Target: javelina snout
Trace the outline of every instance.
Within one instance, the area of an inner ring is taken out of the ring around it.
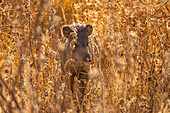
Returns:
[[[72,52],[72,57],[75,61],[80,63],[85,62],[91,62],[91,57],[88,51],[88,48],[86,47],[75,47],[75,48]]]
[[[77,24],[75,25],[65,26],[62,28],[62,32],[64,36],[64,37],[68,38],[68,40],[66,44],[65,43],[65,48],[62,53],[62,68],[63,72],[65,72],[69,70],[65,70],[65,65],[68,63],[66,63],[69,59],[73,59],[74,61],[75,62],[70,65],[70,71],[72,75],[70,78],[70,87],[72,91],[73,95],[75,91],[74,90],[75,83],[74,78],[76,76],[80,82],[79,83],[79,88],[78,86],[79,93],[82,93],[79,95],[79,99],[80,105],[83,99],[86,86],[88,79],[88,74],[87,74],[90,69],[89,65],[91,61],[91,56],[89,52],[89,41],[88,36],[90,36],[92,34],[93,28],[91,25]],[[75,40],[74,43],[74,48],[71,47],[71,42],[72,44],[73,40]],[[84,82],[85,81],[87,82]]]

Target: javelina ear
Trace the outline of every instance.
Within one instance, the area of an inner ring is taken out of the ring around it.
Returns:
[[[64,36],[64,37],[68,38],[70,33],[73,32],[74,32],[70,27],[66,26],[62,28],[62,32]]]
[[[88,36],[90,36],[91,35],[93,31],[93,27],[91,25],[87,25],[85,28],[85,29],[87,32]]]

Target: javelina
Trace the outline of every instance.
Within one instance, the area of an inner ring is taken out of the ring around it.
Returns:
[[[78,92],[78,96],[80,105],[81,105],[84,95],[88,78],[88,73],[90,69],[89,64],[90,61],[91,63],[91,56],[89,52],[89,48],[88,45],[89,41],[88,40],[88,36],[90,36],[92,34],[93,28],[91,25],[77,24],[75,25],[65,26],[62,28],[62,32],[64,36],[64,37],[68,38],[68,42],[65,44],[65,48],[62,52],[62,64],[61,62],[62,71],[66,74],[67,69],[65,68],[67,63],[70,59],[73,59],[73,62],[70,64],[69,69],[69,70],[72,75],[71,77],[70,75],[70,88],[73,94],[74,94],[75,90],[74,85],[75,87],[75,79],[74,81],[75,75],[79,81]],[[71,42],[72,44],[73,40],[75,40],[74,44],[74,48],[71,47]],[[76,35],[73,34],[75,33]]]

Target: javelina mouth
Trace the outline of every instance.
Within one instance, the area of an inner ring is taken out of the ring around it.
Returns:
[[[73,65],[76,67],[86,67],[90,65],[90,62],[75,62]]]
[[[75,62],[71,65],[73,66],[77,69],[79,70],[80,69],[87,69],[87,71],[90,65],[90,62]]]
[[[84,66],[88,66],[92,63],[90,62],[86,62],[83,61],[79,62],[74,62],[74,65],[77,66],[83,67]]]

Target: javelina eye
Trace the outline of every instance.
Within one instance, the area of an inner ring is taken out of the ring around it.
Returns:
[[[75,43],[75,47],[78,47],[80,45],[77,43]]]
[[[88,46],[90,44],[87,42],[86,46]]]

